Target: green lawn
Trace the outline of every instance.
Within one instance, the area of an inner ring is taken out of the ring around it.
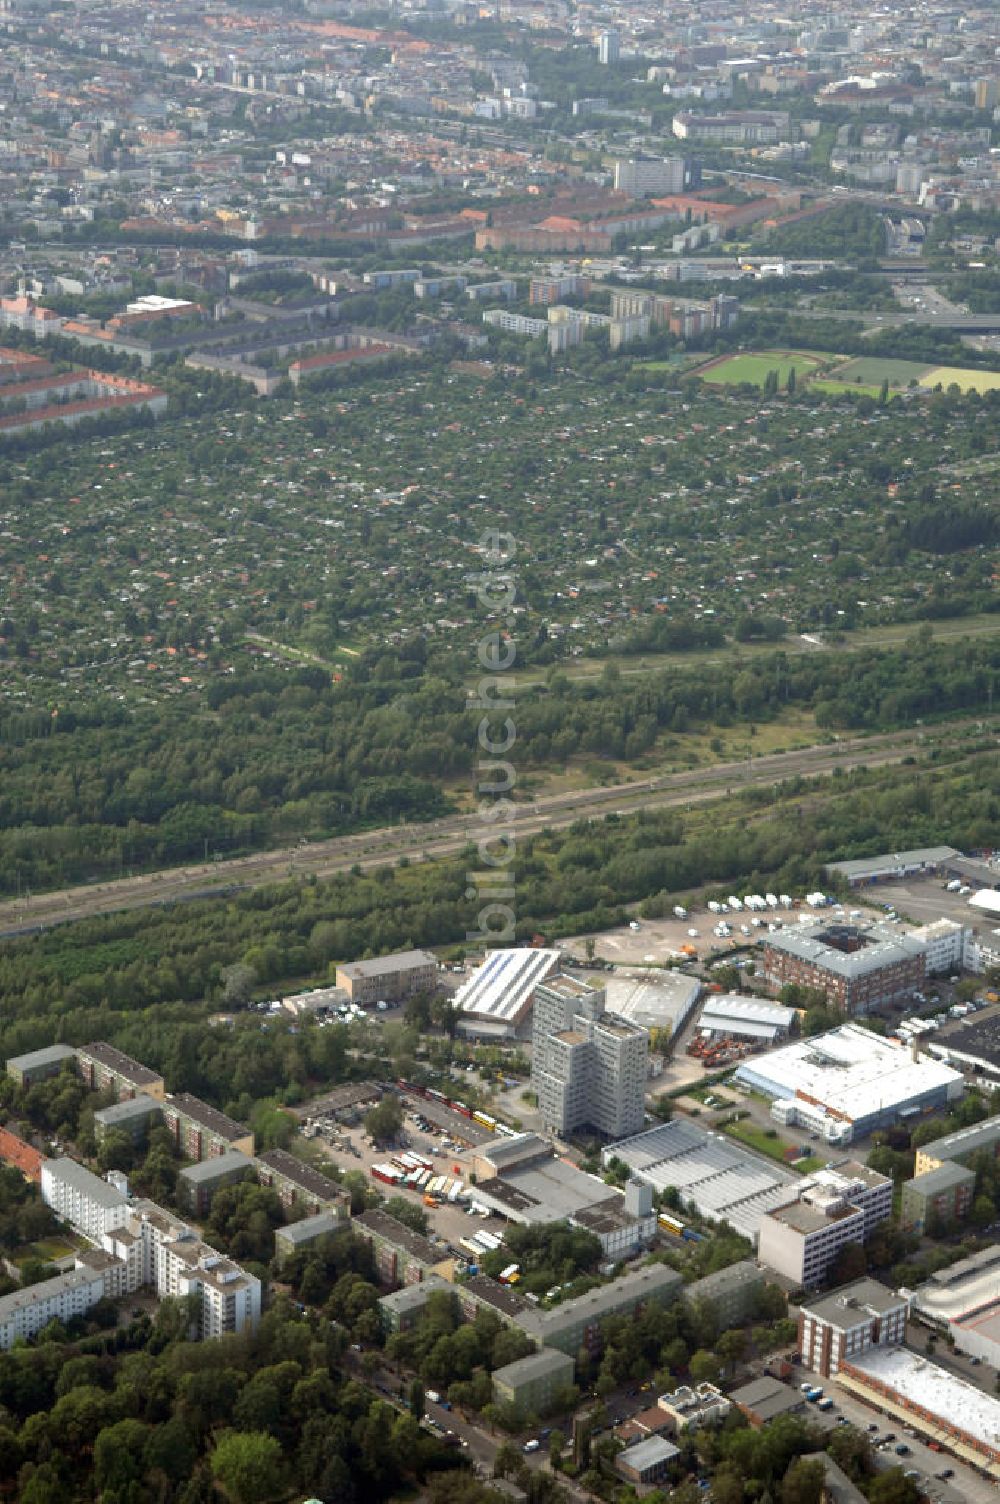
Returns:
[[[802,352],[777,350],[735,354],[708,369],[703,368],[698,374],[709,384],[747,384],[763,388],[770,372],[776,372],[780,387],[786,383],[790,372],[794,370],[799,380],[822,366],[823,358]]]
[[[814,389],[836,393],[846,391],[878,397],[883,382],[888,381],[890,388],[898,390],[916,385],[924,389],[931,389],[939,385],[946,389],[951,385],[957,385],[963,392],[972,391],[984,392],[1000,389],[1000,373],[960,367],[938,366],[899,359],[872,357],[856,357],[835,367],[822,379],[810,383]]]

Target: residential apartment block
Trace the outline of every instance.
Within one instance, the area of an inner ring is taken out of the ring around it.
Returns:
[[[250,1128],[187,1093],[166,1096],[163,1103],[163,1122],[173,1136],[179,1154],[186,1158],[201,1161],[237,1150],[246,1155],[252,1155],[254,1151],[254,1136]]]
[[[100,1274],[78,1269],[69,1272],[13,1292],[0,1298],[0,1350],[8,1351],[18,1339],[30,1340],[52,1320],[65,1322],[84,1313],[104,1296],[104,1282]]]
[[[642,1130],[644,1111],[644,1096],[648,1065],[649,1034],[644,1028],[606,1011],[605,992],[561,974],[542,983],[536,988],[533,1017],[532,1084],[545,1127],[562,1135],[587,1127],[611,1139],[625,1138]]]
[[[231,1150],[181,1169],[177,1177],[177,1193],[179,1201],[196,1214],[203,1215],[207,1213],[217,1192],[225,1187],[256,1177],[256,1167],[253,1160],[238,1150]]]
[[[732,329],[738,321],[740,307],[739,300],[731,295],[721,294],[703,301],[633,289],[613,289],[611,295],[611,318],[618,323],[637,318],[648,320],[648,327],[665,329],[681,338],[690,338],[710,331]]]
[[[586,297],[590,287],[589,279],[581,275],[569,274],[564,276],[532,277],[529,283],[529,304],[545,306],[559,304],[567,297]]]
[[[536,338],[547,334],[549,327],[547,320],[538,319],[511,312],[505,309],[490,309],[483,312],[483,322],[512,334]]]
[[[130,1202],[125,1195],[70,1159],[48,1160],[42,1166],[42,1196],[55,1213],[95,1245],[78,1257],[89,1284],[79,1281],[65,1299],[92,1304],[103,1295],[119,1297],[150,1286],[159,1297],[199,1295],[196,1335],[205,1338],[256,1327],[261,1311],[260,1281],[203,1242],[179,1217],[146,1200]]]
[[[384,1284],[395,1285],[420,1283],[429,1273],[450,1274],[453,1262],[427,1239],[380,1209],[370,1209],[352,1220],[353,1231],[371,1246],[378,1278]]]
[[[150,1246],[153,1268],[153,1284],[159,1298],[193,1296],[199,1297],[198,1335],[204,1339],[257,1327],[261,1310],[261,1289],[259,1280],[203,1242],[189,1227],[152,1203],[138,1203],[135,1212],[144,1241]]]
[[[527,1412],[543,1414],[556,1398],[574,1383],[575,1365],[574,1356],[554,1349],[544,1349],[496,1369],[492,1376],[494,1400],[498,1403],[515,1404]]]
[[[258,1179],[261,1185],[274,1189],[286,1210],[295,1210],[303,1218],[323,1212],[334,1212],[338,1217],[345,1218],[349,1215],[350,1195],[327,1177],[286,1150],[274,1149],[258,1155],[256,1162]]]
[[[901,1221],[903,1227],[920,1235],[937,1226],[962,1220],[970,1209],[974,1195],[976,1179],[976,1172],[956,1162],[948,1161],[904,1183],[902,1190]]]
[[[98,1246],[106,1234],[123,1225],[126,1219],[128,1204],[120,1192],[82,1165],[66,1157],[44,1160],[42,1165],[41,1182],[42,1198],[60,1220],[67,1223]]]
[[[275,1229],[275,1247],[276,1257],[280,1263],[327,1237],[342,1232],[350,1227],[349,1220],[325,1211]]]
[[[803,1362],[807,1367],[825,1377],[836,1375],[842,1365],[874,1347],[896,1346],[903,1343],[909,1308],[908,1301],[874,1280],[863,1279],[844,1287],[817,1301],[806,1304],[800,1309],[798,1340]]]
[[[405,1332],[419,1322],[426,1310],[428,1302],[433,1294],[447,1295],[453,1308],[457,1309],[456,1287],[440,1276],[431,1274],[417,1284],[405,1286],[380,1298],[378,1303],[383,1326],[387,1332]]]
[[[67,1061],[75,1061],[77,1052],[70,1047],[56,1044],[18,1056],[9,1058],[6,1063],[6,1074],[23,1087],[28,1087],[39,1081],[58,1075]]]
[[[136,1144],[141,1144],[147,1139],[152,1127],[162,1121],[162,1104],[143,1091],[132,1097],[128,1097],[94,1113],[95,1135],[100,1143],[110,1131],[124,1132]]]
[[[91,1090],[113,1090],[118,1101],[132,1097],[142,1092],[160,1101],[164,1099],[164,1082],[161,1076],[106,1042],[95,1042],[76,1049],[77,1069]]]
[[[638,1268],[603,1286],[547,1310],[529,1308],[515,1318],[515,1323],[542,1347],[556,1349],[575,1357],[582,1345],[595,1353],[601,1346],[601,1323],[610,1316],[633,1316],[648,1305],[672,1306],[682,1293],[683,1279],[676,1271],[662,1264],[653,1264]]]
[[[379,1001],[400,1002],[421,991],[433,991],[437,983],[437,960],[432,954],[421,950],[410,950],[373,959],[347,963],[337,967],[336,984],[345,990],[351,1002],[364,1007],[373,1005]]]
[[[915,1173],[918,1177],[949,1162],[966,1163],[973,1154],[985,1150],[995,1157],[1000,1157],[1000,1116],[994,1116],[923,1145],[916,1150]]]
[[[688,1304],[705,1301],[713,1308],[720,1331],[746,1322],[756,1314],[758,1300],[766,1282],[766,1275],[755,1260],[748,1259],[722,1269],[695,1281],[686,1287],[684,1297]]]
[[[614,162],[614,189],[635,198],[683,192],[689,181],[689,164],[683,156],[662,158],[620,158]]]

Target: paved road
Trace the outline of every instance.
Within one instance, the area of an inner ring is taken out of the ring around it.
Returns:
[[[482,833],[471,816],[457,814],[416,826],[398,825],[299,846],[262,852],[225,861],[207,863],[0,902],[0,937],[32,932],[77,919],[129,909],[215,896],[233,887],[256,887],[309,876],[330,876],[357,867],[363,869],[453,855]],[[897,763],[923,749],[936,738],[949,746],[967,723],[951,722],[947,727],[841,739],[836,742],[599,788],[541,797],[518,807],[517,830],[522,837],[549,828],[565,828],[580,819],[600,819],[610,813],[691,804],[716,798],[743,787],[772,785],[788,778],[827,776],[835,771]]]
[[[425,1398],[425,1417],[445,1434],[450,1431],[459,1439],[464,1454],[483,1478],[492,1478],[496,1453],[501,1446],[517,1439],[490,1431],[487,1427],[464,1417],[457,1409],[433,1402]],[[370,1383],[381,1393],[392,1400],[400,1398],[401,1377],[398,1371],[387,1361],[366,1383]],[[591,1496],[571,1479],[560,1473],[559,1483],[578,1504],[592,1504]],[[526,1464],[534,1471],[550,1471],[547,1443],[543,1443],[537,1452],[525,1455]],[[402,1380],[404,1394],[409,1380]]]
[[[866,334],[883,329],[920,326],[952,330],[958,333],[994,333],[1000,330],[1000,315],[946,312],[913,306],[904,312],[889,312],[877,313],[870,310],[795,307],[794,316],[799,318],[841,321],[864,324]],[[759,305],[758,311],[763,311],[763,305]]]

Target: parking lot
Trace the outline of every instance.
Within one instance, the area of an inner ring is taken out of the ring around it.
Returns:
[[[643,919],[634,922],[640,927],[634,931],[627,925],[616,929],[568,938],[560,943],[564,950],[583,963],[587,958],[587,941],[594,940],[594,957],[619,965],[662,965],[685,954],[694,961],[715,952],[732,949],[737,942],[747,943],[747,937],[741,936],[737,925],[735,935],[727,940],[719,938],[711,932],[718,919],[706,909],[691,911],[687,919]]]
[[[870,1436],[876,1443],[879,1466],[888,1468],[895,1466],[916,1472],[918,1486],[934,1504],[960,1504],[963,1500],[976,1504],[994,1504],[997,1496],[994,1484],[946,1452],[934,1452],[914,1432],[892,1416],[878,1412],[840,1388],[835,1379],[827,1382],[818,1377],[816,1382],[825,1386],[827,1394],[834,1400],[834,1410],[825,1413],[816,1411],[810,1418],[834,1428],[842,1417]],[[943,1481],[937,1475],[949,1468],[954,1475]],[[908,1452],[901,1456],[895,1451],[897,1445],[907,1446]],[[895,1438],[890,1442],[884,1440],[889,1434]]]
[[[459,1239],[482,1227],[499,1234],[504,1224],[496,1217],[469,1216],[463,1204],[424,1208],[422,1193],[407,1188],[390,1186],[371,1177],[371,1166],[387,1162],[406,1148],[431,1160],[435,1172],[459,1178],[468,1184],[471,1167],[464,1146],[459,1146],[445,1131],[429,1132],[417,1128],[414,1118],[415,1111],[430,1122],[429,1103],[415,1098],[404,1100],[405,1121],[400,1143],[395,1149],[374,1147],[363,1126],[336,1125],[319,1133],[313,1141],[321,1145],[326,1156],[345,1171],[361,1171],[371,1187],[388,1198],[397,1196],[426,1212],[430,1232],[455,1248]],[[493,1136],[476,1124],[468,1123],[468,1127],[478,1129],[487,1140]]]
[[[945,918],[974,928],[988,926],[987,917],[968,906],[969,893],[948,892],[941,877],[915,878],[901,881],[880,883],[856,891],[851,898],[851,904],[875,909],[884,915],[886,906],[892,905],[899,915],[919,925]]]

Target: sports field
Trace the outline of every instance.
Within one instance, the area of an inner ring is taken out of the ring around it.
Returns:
[[[746,384],[763,388],[770,372],[776,372],[779,386],[784,386],[791,371],[795,371],[797,381],[807,377],[822,366],[831,357],[822,357],[799,351],[777,350],[771,351],[740,353],[721,357],[696,370],[694,374],[709,384]]]

